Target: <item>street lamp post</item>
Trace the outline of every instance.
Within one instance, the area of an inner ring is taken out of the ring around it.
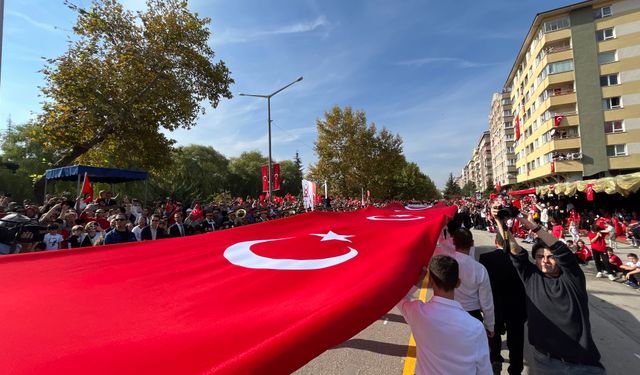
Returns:
[[[273,196],[272,166],[272,157],[271,134],[271,117],[270,102],[271,98],[280,92],[303,79],[302,75],[301,77],[268,95],[250,94],[240,93],[239,96],[247,96],[263,98],[267,98],[268,110],[268,190],[269,202],[272,202]]]

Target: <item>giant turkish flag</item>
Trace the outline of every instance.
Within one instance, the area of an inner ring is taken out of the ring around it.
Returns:
[[[367,209],[349,213],[315,212],[274,221],[190,237],[99,247],[4,256],[0,258],[0,283],[3,287],[0,302],[0,374],[243,374],[247,373],[276,374],[292,372],[322,352],[348,339],[386,313],[405,295],[430,257],[447,216],[453,215],[455,207],[416,211]]]

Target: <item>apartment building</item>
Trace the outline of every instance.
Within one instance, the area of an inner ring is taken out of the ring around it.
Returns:
[[[532,185],[579,180],[640,171],[640,0],[611,0],[606,1],[586,1],[541,13],[535,17],[506,81],[504,90],[510,92],[511,110],[513,125],[517,182],[526,182]]]
[[[491,150],[492,164],[493,184],[506,187],[516,182],[516,158],[514,150],[514,143],[515,139],[511,106],[511,94],[509,89],[505,89],[500,93],[495,93],[492,97],[491,110],[489,116],[489,129]]]
[[[476,179],[475,181],[478,191],[484,191],[489,187],[493,187],[493,177],[492,152],[490,138],[490,131],[484,131],[480,138],[476,149],[475,158],[477,169]]]

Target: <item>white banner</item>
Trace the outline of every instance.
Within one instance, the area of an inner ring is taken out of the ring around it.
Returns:
[[[314,210],[314,206],[316,193],[316,183],[311,181],[306,180],[302,180],[303,202],[304,208]]]

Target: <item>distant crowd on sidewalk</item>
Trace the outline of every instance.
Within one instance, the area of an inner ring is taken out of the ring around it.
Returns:
[[[20,202],[13,201],[10,194],[0,195],[0,254],[17,253],[106,245],[117,243],[154,240],[200,234],[268,221],[308,212],[299,198],[288,194],[283,197],[274,196],[271,202],[263,195],[256,198],[251,196],[231,198],[215,202],[196,200],[187,203],[177,199],[168,198],[145,205],[139,199],[115,196],[112,191],[100,191],[97,197],[73,197],[69,192],[58,195],[47,195],[44,204],[39,205],[27,200]],[[317,199],[315,210],[352,211],[373,203],[359,199],[339,198]],[[26,235],[16,241],[11,241],[11,229],[18,225],[29,230],[24,230],[19,235]],[[388,202],[379,202],[375,205],[383,205]]]

